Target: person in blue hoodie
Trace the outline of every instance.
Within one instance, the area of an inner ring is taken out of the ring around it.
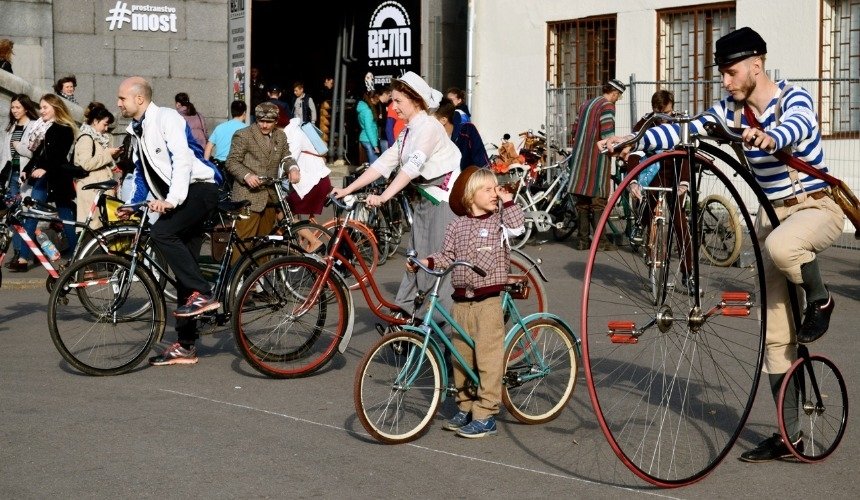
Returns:
[[[479,167],[488,167],[490,162],[482,138],[475,125],[469,121],[463,121],[461,114],[457,112],[456,108],[452,102],[444,102],[434,113],[435,118],[440,121],[451,139],[457,146],[461,153],[460,167],[461,171],[472,164]]]

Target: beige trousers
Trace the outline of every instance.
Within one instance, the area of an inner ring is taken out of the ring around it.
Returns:
[[[761,207],[758,212],[755,230],[760,243],[764,241],[762,251],[767,295],[765,372],[775,374],[785,373],[796,358],[795,327],[790,309],[787,278],[794,286],[802,283],[800,267],[804,264],[813,261],[817,254],[831,246],[842,233],[844,224],[842,211],[829,196],[817,200],[807,197],[805,201],[790,207],[774,207],[780,225],[774,229]],[[799,297],[804,297],[799,286]]]
[[[500,297],[492,297],[478,302],[455,302],[451,310],[452,317],[475,342],[475,349],[470,348],[457,333],[453,335],[452,342],[471,369],[479,375],[480,381],[476,396],[466,389],[467,375],[459,363],[454,362],[454,385],[458,389],[456,400],[460,411],[471,412],[473,419],[484,419],[499,413],[504,365],[504,321]]]

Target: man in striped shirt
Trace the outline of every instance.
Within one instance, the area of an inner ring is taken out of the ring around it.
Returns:
[[[773,82],[765,72],[766,43],[755,31],[745,26],[716,41],[715,59],[722,77],[722,85],[730,94],[709,109],[729,124],[743,127],[743,153],[757,181],[773,205],[780,224],[774,229],[761,206],[756,219],[756,235],[764,242],[763,257],[767,296],[766,368],[775,400],[785,373],[797,356],[795,340],[805,343],[815,341],[827,331],[834,302],[822,279],[815,255],[831,246],[843,232],[843,213],[826,191],[826,182],[791,169],[772,155],[786,147],[791,154],[823,172],[827,172],[821,142],[821,135],[810,92],[784,81]],[[759,462],[782,458],[790,455],[779,434],[775,434],[741,456],[742,461]],[[649,129],[639,147],[645,151],[672,148],[679,140],[677,124],[667,124]],[[787,279],[805,291],[806,307],[801,328],[796,332],[791,315]],[[613,137],[601,142],[610,149],[627,138]],[[697,132],[704,132],[703,121],[693,124]],[[747,116],[753,116],[761,128],[756,127]]]
[[[577,120],[573,127],[572,136],[573,151],[570,160],[572,174],[568,190],[576,196],[576,205],[578,216],[578,237],[574,247],[580,250],[588,249],[591,244],[589,235],[592,224],[599,218],[606,206],[607,199],[611,191],[610,180],[611,158],[601,154],[596,146],[599,141],[615,134],[615,104],[621,97],[626,88],[622,82],[612,78],[602,88],[602,95],[585,102],[579,107]],[[608,250],[614,247],[609,241],[601,241],[601,247]]]

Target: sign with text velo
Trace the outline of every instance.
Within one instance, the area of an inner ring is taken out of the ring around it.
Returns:
[[[164,5],[134,4],[130,5],[126,2],[118,0],[113,8],[108,9],[108,15],[104,20],[109,24],[108,31],[121,30],[125,24],[129,25],[132,31],[153,32],[177,32],[177,8]]]

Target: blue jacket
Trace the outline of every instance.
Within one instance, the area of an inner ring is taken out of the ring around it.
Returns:
[[[477,129],[473,123],[469,122],[458,122],[457,118],[458,112],[455,116],[454,128],[452,132],[451,138],[461,152],[461,158],[460,167],[461,171],[472,164],[481,168],[489,166],[489,159],[482,139]]]

